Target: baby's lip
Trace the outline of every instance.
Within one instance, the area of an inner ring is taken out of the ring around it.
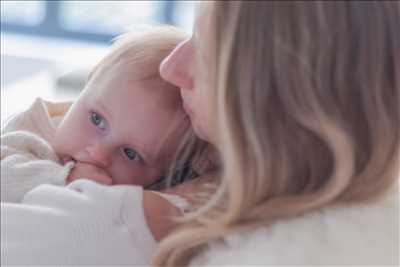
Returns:
[[[82,158],[81,160],[81,158],[77,158],[71,157],[72,161],[74,161],[76,163],[81,163],[93,165],[102,170],[110,177],[111,177],[111,175],[104,166],[99,165],[101,164],[96,164],[96,162],[93,162],[93,161]]]
[[[70,156],[62,156],[61,159],[60,159],[63,164],[65,164],[71,161],[76,161]]]
[[[99,162],[91,160],[92,159],[84,158],[80,158],[74,157],[71,159],[75,162],[77,162],[93,165],[101,169],[105,170],[107,168],[104,165]]]

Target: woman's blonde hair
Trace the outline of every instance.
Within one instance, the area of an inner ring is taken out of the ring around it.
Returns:
[[[313,210],[329,206],[372,201],[383,195],[398,180],[400,155],[400,3],[395,1],[303,1],[217,1],[210,6],[214,35],[216,58],[215,64],[217,71],[215,89],[219,128],[219,150],[222,154],[223,170],[218,188],[209,200],[198,210],[187,216],[187,220],[180,229],[161,242],[154,260],[154,265],[167,266],[185,265],[208,241],[220,238],[231,232],[263,224],[268,225],[279,219],[288,218]]]

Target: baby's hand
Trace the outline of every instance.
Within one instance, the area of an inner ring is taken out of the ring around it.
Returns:
[[[112,179],[107,172],[100,168],[92,164],[85,163],[81,162],[76,162],[74,167],[70,173],[66,180],[66,184],[68,184],[72,182],[73,181],[80,179],[88,179],[106,185],[112,185]]]

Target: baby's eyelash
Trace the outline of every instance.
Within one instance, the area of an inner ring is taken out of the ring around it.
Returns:
[[[129,148],[123,148],[123,152],[128,160],[136,161],[139,162],[143,162],[143,158],[140,155],[135,149]]]
[[[105,130],[106,128],[106,123],[104,119],[101,115],[96,112],[91,112],[90,115],[90,119],[91,123],[101,130]]]

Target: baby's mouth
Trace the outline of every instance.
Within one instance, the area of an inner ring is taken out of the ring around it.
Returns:
[[[85,158],[75,157],[70,157],[70,161],[72,161],[76,163],[82,163],[91,165],[95,166],[95,167],[100,169],[110,177],[112,177],[111,175],[105,167],[98,164],[97,163]]]
[[[75,163],[76,159],[75,161],[71,156],[65,155],[61,157],[60,160],[62,164],[65,164],[69,162],[74,161]]]

